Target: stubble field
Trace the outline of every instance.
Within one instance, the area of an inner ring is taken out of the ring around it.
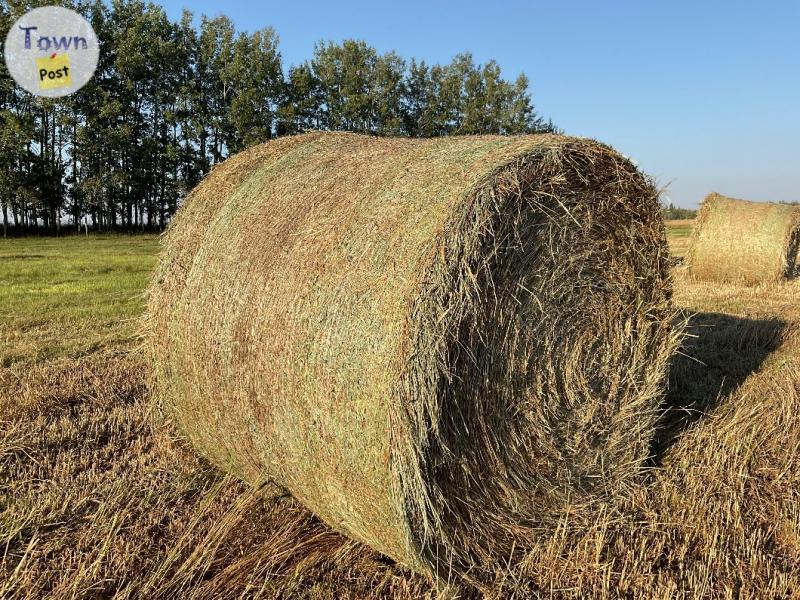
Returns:
[[[431,598],[440,593],[423,580],[368,549],[335,533],[288,497],[268,498],[217,472],[197,456],[149,399],[147,366],[137,335],[147,282],[159,247],[156,236],[0,239],[0,597],[100,598],[276,598]],[[689,321],[689,334],[672,365],[664,413],[651,464],[623,513],[601,514],[587,524],[565,514],[563,527],[543,537],[523,566],[496,583],[496,596],[587,598],[800,598],[800,283],[747,287],[692,282],[675,267],[675,299]],[[669,242],[676,257],[685,252],[692,222],[669,222]]]

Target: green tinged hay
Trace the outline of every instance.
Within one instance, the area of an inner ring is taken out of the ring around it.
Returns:
[[[316,133],[273,141],[234,156],[212,172],[187,200],[165,237],[160,263],[149,293],[149,325],[157,394],[196,446],[217,465],[256,485],[269,480],[286,489],[332,527],[439,581],[463,577],[476,584],[491,581],[497,569],[516,563],[539,535],[557,525],[566,509],[613,500],[635,484],[650,444],[668,360],[674,347],[668,252],[655,189],[628,160],[596,141],[557,136],[477,137],[413,140]]]
[[[800,240],[800,205],[753,202],[725,197],[713,192],[704,200],[697,218],[687,255],[687,265],[691,275],[700,280],[754,283],[782,280],[796,275],[796,262]]]

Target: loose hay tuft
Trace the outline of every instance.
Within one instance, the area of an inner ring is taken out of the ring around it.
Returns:
[[[561,136],[479,137],[415,140],[317,133],[276,140],[236,155],[214,170],[191,195],[168,232],[149,298],[149,321],[157,392],[196,446],[217,465],[256,485],[268,480],[281,485],[334,528],[439,581],[460,576],[478,584],[492,580],[497,569],[516,562],[539,534],[557,525],[565,510],[615,498],[634,483],[648,452],[669,356],[674,348],[667,247],[655,188],[626,159],[598,142]]]
[[[796,274],[796,262],[800,240],[800,205],[753,202],[729,198],[713,192],[706,197],[697,218],[687,255],[687,264],[690,274],[697,279],[717,281],[740,282],[749,284],[786,279]]]

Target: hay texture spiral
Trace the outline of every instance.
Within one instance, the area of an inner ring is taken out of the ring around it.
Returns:
[[[632,485],[648,451],[668,360],[674,346],[667,249],[656,191],[628,160],[598,142],[561,136],[468,137],[422,140],[376,138],[349,134],[315,133],[269,142],[234,156],[215,169],[188,198],[167,234],[149,298],[149,323],[157,393],[194,444],[214,463],[253,484],[272,480],[333,527],[420,572],[445,581],[461,576],[480,583],[521,555],[538,534],[587,498],[610,497]]]
[[[753,284],[763,282],[783,280],[796,275],[796,262],[800,240],[800,205],[745,201],[711,193],[704,200],[697,218],[687,254],[687,268],[696,279]]]

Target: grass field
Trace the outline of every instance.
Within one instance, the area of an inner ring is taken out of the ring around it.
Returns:
[[[692,220],[674,220],[667,221],[668,235],[668,240],[671,253],[675,256],[681,258],[684,256],[687,250],[692,230]]]
[[[0,526],[0,597],[121,598],[300,598],[436,597],[427,582],[326,527],[290,498],[268,499],[215,471],[186,446],[170,421],[162,419],[149,400],[146,363],[137,347],[137,319],[144,307],[143,293],[158,250],[157,237],[100,236],[0,240]],[[623,514],[600,514],[590,523],[574,523],[566,516],[563,527],[537,544],[525,565],[497,584],[498,596],[585,598],[800,598],[800,308],[800,282],[748,288],[688,281],[678,266],[675,272],[676,301],[690,320],[690,335],[673,363],[661,430],[654,444],[652,464]],[[685,251],[691,223],[669,223],[669,242],[676,256]]]
[[[155,262],[158,246],[158,236],[107,236],[48,238],[37,237],[0,240],[0,280],[3,284],[0,295],[0,365],[7,367],[16,361],[31,364],[63,356],[77,356],[92,352],[102,347],[128,345],[135,334],[136,319],[144,309],[144,290]]]

